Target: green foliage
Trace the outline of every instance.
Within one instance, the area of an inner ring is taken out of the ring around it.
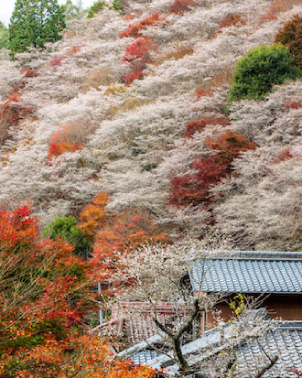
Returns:
[[[290,21],[286,22],[282,30],[277,33],[275,37],[275,42],[279,42],[285,46],[288,47],[293,57],[295,66],[302,69],[302,16],[295,15]]]
[[[94,3],[89,9],[88,13],[87,18],[91,18],[95,16],[94,15],[98,13],[106,7],[108,6],[105,1],[100,0],[95,2]]]
[[[119,11],[121,8],[120,1],[118,0],[114,0],[112,4],[112,8],[117,11]]]
[[[249,99],[254,99],[261,98],[270,91],[273,85],[277,84],[281,84],[286,80],[294,79],[302,74],[293,65],[293,59],[289,53],[289,49],[279,43],[272,46],[266,45],[259,46],[251,50],[238,61],[235,69],[234,80],[230,89],[229,96],[229,101],[234,101],[246,98]]]
[[[9,30],[9,34],[11,53],[12,57],[16,53],[26,51],[29,46],[32,46],[36,48],[44,48],[46,42],[55,42],[63,37],[59,34],[65,27],[65,7],[59,5],[57,0],[17,0],[15,4],[15,8],[10,21]]]
[[[4,48],[8,49],[9,47],[9,34],[7,29],[4,24],[0,21],[0,50],[2,50]]]
[[[77,227],[77,222],[76,217],[70,216],[68,217],[57,217],[50,223],[45,226],[42,232],[43,237],[49,236],[53,240],[60,238],[65,240],[76,248],[74,252],[78,257],[87,258],[89,255],[89,245],[82,232],[80,228]]]

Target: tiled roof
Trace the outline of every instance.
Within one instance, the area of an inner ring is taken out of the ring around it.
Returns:
[[[147,365],[153,360],[162,355],[160,353],[152,348],[151,345],[155,345],[162,342],[162,337],[159,333],[147,339],[147,341],[143,341],[119,353],[118,356],[124,358],[130,358],[136,364]]]
[[[190,274],[191,283],[194,291],[208,292],[243,293],[302,293],[302,253],[272,252],[243,252],[240,251],[231,253],[231,255],[216,256],[208,260],[194,262]]]
[[[292,376],[287,369],[293,367],[301,371],[302,367],[302,325],[299,327],[285,328],[286,324],[281,327],[281,328],[267,334],[259,339],[260,346],[256,343],[248,343],[239,348],[238,369],[243,369],[256,370],[259,365],[259,357],[265,358],[261,349],[261,346],[270,356],[276,355],[280,356],[275,366],[268,371],[263,377],[271,378],[276,377]],[[296,377],[295,373],[293,376]]]
[[[278,356],[278,361],[272,368],[263,375],[264,378],[297,377],[287,369],[289,368],[295,368],[301,371],[302,367],[302,323],[297,322],[282,322],[279,328],[266,334],[258,339],[259,344],[253,341],[238,346],[237,369],[242,373],[241,378],[246,377],[246,372],[256,372],[259,367],[264,366],[268,361],[263,351],[271,357]],[[183,354],[188,362],[191,366],[197,366],[202,365],[203,361],[207,367],[209,357],[224,349],[224,346],[220,344],[221,329],[213,329],[210,331],[206,332],[204,336],[182,347]],[[165,373],[172,376],[176,375],[179,369],[177,365],[165,355],[157,355],[152,361],[148,359],[145,364],[156,369],[163,369]],[[147,351],[142,348],[133,347],[134,354],[127,353],[136,364],[139,359],[139,355],[142,362]],[[226,325],[224,331],[224,335],[225,339],[232,338],[232,325]]]
[[[159,321],[165,325],[169,324],[185,316],[186,310],[184,306],[175,302],[161,302],[156,304],[152,309],[150,303],[140,302],[120,302],[112,309],[111,321],[103,324],[97,327],[93,330],[103,335],[119,336],[121,337],[126,336],[128,345],[133,345],[154,335],[158,334],[159,330],[152,318],[152,310],[154,310]]]

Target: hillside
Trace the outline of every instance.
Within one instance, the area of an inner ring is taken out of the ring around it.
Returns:
[[[99,192],[106,192],[109,197],[107,211],[116,215],[129,212],[149,217],[172,241],[186,236],[201,237],[208,232],[215,232],[222,238],[231,237],[234,248],[293,251],[302,249],[302,148],[302,79],[297,79],[275,87],[264,99],[228,102],[228,92],[235,66],[239,58],[256,46],[273,43],[276,33],[295,15],[302,15],[302,6],[298,0],[269,1],[265,0],[213,0],[142,1],[130,2],[123,0],[121,12],[105,9],[91,19],[75,20],[69,23],[62,41],[48,45],[46,50],[20,54],[13,63],[3,54],[0,61],[1,107],[0,143],[1,147],[0,204],[9,209],[31,201],[33,213],[39,217],[42,227],[58,216],[73,215],[78,217],[85,204],[90,203]],[[230,167],[217,178],[200,181],[195,171],[211,168],[217,177],[212,156],[225,143],[232,143],[235,137],[245,145],[229,160]]]

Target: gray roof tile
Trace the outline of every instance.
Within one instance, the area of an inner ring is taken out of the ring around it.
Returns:
[[[281,322],[280,327],[267,333],[259,338],[260,345],[252,339],[243,345],[237,347],[238,355],[236,364],[238,371],[242,373],[241,378],[248,378],[250,372],[255,372],[268,361],[263,351],[271,357],[278,355],[279,358],[275,366],[265,373],[263,378],[278,378],[287,376],[293,378],[297,376],[289,371],[288,368],[295,368],[302,371],[302,322]],[[206,349],[214,345],[219,345],[220,335],[219,329],[214,329],[205,333],[205,336],[198,339],[182,347],[183,352],[189,364],[196,365],[202,364],[206,359],[207,356]],[[137,348],[136,353],[131,354],[130,357],[134,362],[144,364],[143,360],[146,359],[145,364],[158,369],[162,368],[169,359],[166,355],[156,355],[155,359],[150,360],[150,350],[146,350]],[[175,375],[178,371],[178,365],[171,363],[164,371],[169,375]],[[225,329],[225,335],[232,338],[232,326],[227,325]],[[211,353],[216,354],[216,350],[214,348]]]
[[[298,259],[288,260],[275,258],[261,259],[261,255],[257,255],[257,259],[250,258],[246,259],[240,257],[229,259],[216,257],[210,260],[195,262],[190,273],[192,286],[194,291],[213,292],[226,292],[235,293],[239,292],[248,293],[276,292],[281,293],[302,293],[302,260]],[[203,282],[201,282],[201,278],[204,274]]]
[[[262,336],[259,341],[262,347],[270,356],[277,354],[279,358],[275,366],[262,376],[265,378],[271,378],[283,376],[296,376],[287,371],[288,368],[293,367],[299,370],[302,370],[302,329],[282,330],[282,328]],[[239,370],[244,369],[242,370],[256,371],[258,366],[260,357],[265,358],[261,349],[256,343],[249,343],[239,348],[238,365]]]

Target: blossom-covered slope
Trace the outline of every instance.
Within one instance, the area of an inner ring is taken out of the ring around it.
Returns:
[[[235,65],[239,58],[257,45],[272,44],[276,33],[296,14],[302,15],[301,1],[235,0],[183,0],[123,2],[123,11],[104,10],[93,18],[72,21],[65,32],[63,40],[47,47],[45,51],[23,53],[15,63],[2,58],[0,62],[1,110],[0,142],[1,146],[0,203],[7,208],[31,201],[34,212],[44,225],[59,215],[76,214],[100,192],[109,193],[108,211],[116,215],[132,208],[146,214],[173,239],[189,235],[198,237],[212,229],[222,235],[231,236],[236,248],[286,249],[295,250],[302,248],[302,190],[302,80],[291,81],[277,87],[263,100],[244,100],[228,104],[228,91]],[[244,145],[234,152],[220,176],[211,156],[224,143],[231,143],[232,138]],[[208,181],[203,188],[198,187],[197,170],[206,172]],[[214,174],[208,172],[212,164]]]

